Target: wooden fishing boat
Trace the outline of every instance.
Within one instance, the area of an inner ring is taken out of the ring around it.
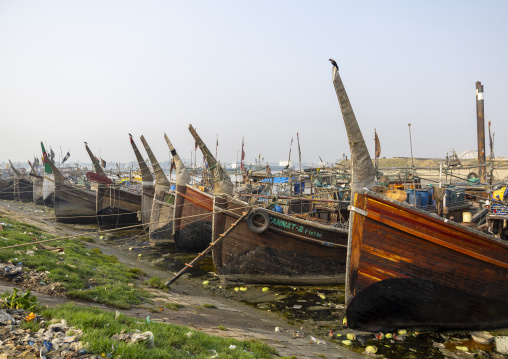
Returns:
[[[15,168],[11,161],[9,160],[10,165],[15,174],[14,179],[14,198],[22,202],[32,202],[33,198],[33,186],[31,182],[25,175]]]
[[[214,196],[194,186],[187,184],[177,183],[176,187],[175,196],[174,235],[175,243],[181,242],[193,247],[193,251],[201,251],[208,247],[212,236],[212,216]],[[205,157],[213,177],[213,190],[214,194],[223,193],[232,193],[233,185],[228,175],[216,161],[212,154],[191,125],[189,125],[189,129],[197,144]]]
[[[149,230],[149,239],[152,246],[161,245],[169,242],[173,242],[172,234],[173,230],[174,200],[174,193],[170,190],[171,184],[159,164],[151,149],[143,136],[141,136],[141,140],[152,164],[155,175],[155,184],[151,210]]]
[[[43,176],[38,175],[37,172],[36,168],[36,164],[34,163],[35,164],[30,164],[31,168],[31,171],[29,175],[32,181],[33,202],[36,204],[44,204],[43,199]]]
[[[51,169],[49,165],[50,160],[45,150],[43,143],[41,141],[41,146],[43,154],[44,173],[43,178],[43,189],[42,187],[43,196],[42,196],[44,204],[48,206],[52,206],[53,205],[55,185],[54,182],[54,176]]]
[[[96,198],[96,207],[97,221],[101,229],[108,229],[126,226],[130,226],[139,224],[138,214],[141,210],[141,194],[136,192],[127,190],[112,184],[98,184]],[[99,163],[98,159],[94,156],[86,143],[85,147],[91,159],[97,174],[103,177],[107,177]]]
[[[149,232],[150,221],[152,209],[155,190],[153,183],[153,177],[145,161],[141,155],[131,135],[129,134],[131,144],[137,160],[141,173],[142,184],[141,201],[141,214],[140,212],[141,221],[144,225],[145,231]]]
[[[333,81],[348,134],[353,163],[352,200],[349,231],[346,294],[347,318],[348,326],[373,331],[401,328],[434,329],[476,329],[508,326],[508,244],[504,241],[394,200],[373,191],[374,177],[374,168],[338,71],[333,68]]]
[[[3,178],[5,179],[0,179],[0,199],[7,200],[14,200],[14,180],[12,179],[7,179]]]
[[[65,181],[63,174],[60,171],[50,160],[48,163],[51,168],[55,180],[54,205],[53,203],[56,222],[78,224],[93,224],[97,223],[96,210],[96,192],[83,187],[77,186]]]
[[[224,284],[241,283],[255,283],[301,285],[328,285],[344,283],[345,279],[347,240],[347,230],[308,219],[304,219],[261,208],[255,208],[244,221],[240,222],[232,232],[211,252],[217,273]],[[213,241],[217,240],[221,234],[235,222],[250,205],[244,202],[227,195],[215,195],[213,222]]]
[[[257,208],[245,220],[238,223],[235,228],[212,252],[214,264],[221,280],[224,284],[239,283],[268,283],[279,284],[318,285],[344,283],[347,240],[347,231],[341,228],[325,225],[316,220],[305,219]],[[193,128],[189,126],[191,132],[204,155],[213,178],[213,190],[214,208],[212,217],[213,225],[212,243],[216,241],[222,233],[241,217],[243,212],[252,206],[232,196],[233,185],[227,173],[215,159]],[[204,198],[202,204],[209,204]]]

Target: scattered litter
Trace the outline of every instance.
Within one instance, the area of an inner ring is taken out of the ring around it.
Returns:
[[[472,332],[471,335],[472,339],[477,343],[482,344],[487,344],[485,345],[491,344],[494,340],[495,339],[494,336],[487,332]]]
[[[496,336],[495,338],[496,350],[500,353],[504,354],[508,354],[508,336]]]
[[[236,349],[236,346],[234,345],[230,345],[228,349],[232,350]]]
[[[377,351],[379,349],[375,346],[368,346],[365,348],[365,352],[369,354],[375,354]]]
[[[280,332],[281,330],[281,328],[279,327],[275,327],[275,332]]]

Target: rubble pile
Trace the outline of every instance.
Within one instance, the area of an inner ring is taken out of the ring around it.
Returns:
[[[0,278],[3,278],[15,283],[20,286],[40,293],[56,296],[61,295],[66,291],[61,282],[51,282],[48,277],[49,272],[37,272],[28,268],[23,266],[21,262],[15,263],[11,260],[6,263],[0,263]]]
[[[51,358],[55,359],[64,358],[99,358],[101,357],[89,354],[84,347],[84,343],[80,339],[82,335],[81,330],[68,326],[64,319],[59,322],[55,320],[47,322],[36,315],[32,313],[28,315],[24,310],[0,310],[0,359],[11,358],[22,358],[26,359],[45,358]],[[23,321],[32,320],[36,321],[41,319],[39,323],[40,328],[37,332],[33,332],[29,329],[23,329],[20,325]]]

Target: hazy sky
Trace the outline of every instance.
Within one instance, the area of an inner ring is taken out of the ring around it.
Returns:
[[[475,82],[480,81],[485,85],[485,119],[493,124],[496,156],[508,156],[508,143],[504,136],[508,131],[507,97],[508,93],[508,1],[220,1],[44,1],[0,0],[0,160],[25,161],[40,153],[40,140],[65,154],[70,149],[72,161],[89,161],[82,141],[87,141],[92,150],[110,162],[135,160],[127,135],[132,132],[140,147],[139,135],[144,135],[161,162],[169,157],[163,133],[167,133],[180,155],[188,158],[195,144],[186,126],[191,122],[214,153],[217,133],[219,137],[218,158],[222,161],[235,161],[244,136],[246,159],[252,161],[260,155],[271,162],[288,158],[290,140],[294,137],[292,159],[297,162],[296,131],[300,134],[302,161],[334,161],[350,151],[332,81],[331,56],[339,63],[341,76],[372,155],[375,127],[381,140],[382,156],[410,156],[408,123],[411,123],[414,157],[444,157],[448,151],[476,149],[476,115]]]

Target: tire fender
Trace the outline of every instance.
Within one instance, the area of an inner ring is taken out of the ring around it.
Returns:
[[[246,219],[247,225],[250,230],[255,233],[261,233],[265,232],[268,228],[270,224],[270,217],[267,211],[261,208],[256,208],[252,210],[251,210],[248,215]],[[258,215],[264,217],[264,222],[262,226],[256,226],[253,222],[254,217]]]

